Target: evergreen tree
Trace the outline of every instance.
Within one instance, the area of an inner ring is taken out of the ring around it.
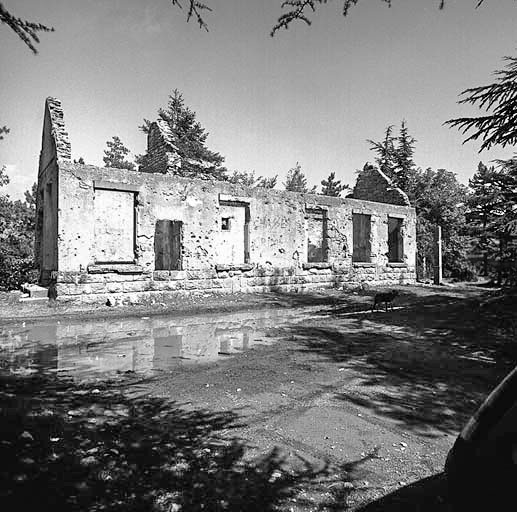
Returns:
[[[263,188],[267,188],[271,189],[275,188],[277,182],[278,176],[278,175],[273,176],[275,177],[261,177],[259,178],[257,186]]]
[[[473,132],[464,142],[481,139],[482,143],[479,150],[488,149],[494,145],[515,145],[517,141],[517,57],[505,57],[506,64],[505,69],[496,71],[497,80],[489,85],[470,88],[461,93],[462,98],[458,103],[476,105],[486,111],[487,115],[470,118],[458,118],[450,120],[444,123],[461,130],[464,135],[469,131]]]
[[[500,215],[496,222],[494,227],[498,236],[497,269],[497,280],[499,284],[503,283],[514,286],[517,286],[517,155],[507,160],[497,160],[499,174],[497,176],[500,189],[503,199],[501,206]]]
[[[248,187],[273,188],[275,187],[277,179],[277,175],[271,178],[263,177],[264,176],[255,177],[254,171],[248,172],[233,171],[232,174],[228,176],[227,180],[231,183]]]
[[[289,170],[284,184],[285,190],[294,192],[307,193],[309,192],[307,185],[307,180],[304,174],[301,169],[301,165],[297,162],[295,166]]]
[[[393,134],[393,125],[389,125],[385,131],[384,140],[377,142],[372,140],[368,140],[371,146],[371,148],[377,155],[375,160],[379,168],[388,178],[393,179],[395,176],[395,171],[397,164],[397,155],[395,147],[395,142],[397,139]]]
[[[247,187],[254,187],[256,183],[257,179],[254,171],[250,172],[242,171],[244,172],[237,171],[233,171],[232,175],[229,175],[227,179],[230,183]]]
[[[498,222],[503,214],[505,201],[500,173],[493,166],[489,168],[481,162],[479,162],[477,171],[469,181],[471,192],[467,203],[468,207],[467,219],[469,230],[476,240],[475,247],[483,255],[483,264],[482,275],[489,276],[489,262],[494,260],[498,238],[497,233]]]
[[[322,180],[321,183],[322,187],[321,194],[329,196],[339,197],[343,191],[349,189],[349,186],[345,184],[345,185],[341,184],[341,180],[335,180],[335,172],[331,172],[326,180]]]
[[[401,124],[399,135],[397,138],[397,145],[395,149],[394,160],[395,165],[394,174],[394,182],[396,186],[407,192],[408,191],[412,172],[415,166],[413,159],[414,151],[414,146],[417,140],[410,135],[409,135],[407,126],[404,119]]]
[[[27,21],[17,17],[12,14],[0,2],[0,23],[5,24],[15,32],[18,36],[30,49],[35,54],[38,52],[35,46],[39,41],[38,32],[50,32],[54,31],[54,28],[46,26],[40,23]]]
[[[126,148],[118,136],[113,136],[111,141],[106,141],[107,148],[104,152],[103,160],[106,167],[131,170],[135,170],[135,165],[131,162],[124,159],[129,153],[129,149]]]
[[[183,96],[176,88],[169,97],[167,108],[158,110],[159,117],[168,124],[173,138],[173,142],[181,161],[181,167],[175,174],[187,177],[207,177],[222,180],[226,179],[226,169],[223,165],[224,157],[219,154],[208,149],[206,145],[208,134],[196,119],[196,113],[186,106]],[[144,132],[148,133],[151,122],[144,119],[144,124],[140,127]]]
[[[372,140],[368,140],[372,149],[377,155],[376,162],[380,170],[390,178],[395,185],[405,191],[409,196],[409,191],[411,187],[410,180],[414,178],[415,164],[413,160],[416,139],[410,135],[405,120],[403,120],[400,128],[398,138],[393,133],[393,125],[388,126],[385,131],[385,135],[383,140],[377,142]]]

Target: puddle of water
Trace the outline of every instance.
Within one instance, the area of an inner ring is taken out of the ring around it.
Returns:
[[[24,323],[0,327],[0,370],[16,373],[56,372],[82,378],[120,372],[148,373],[152,371],[172,371],[179,367],[213,362],[252,348],[257,345],[269,345],[273,339],[267,336],[267,329],[277,327],[296,315],[298,321],[303,319],[299,312],[284,310],[265,310],[261,311],[189,317],[152,317],[39,323],[26,327]]]

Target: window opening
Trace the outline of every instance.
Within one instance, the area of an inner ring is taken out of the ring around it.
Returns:
[[[388,217],[388,262],[403,262],[403,244],[402,229],[403,219],[391,217]]]
[[[353,224],[353,249],[352,262],[360,262],[371,263],[371,216],[366,214],[358,214],[354,213],[352,218]]]

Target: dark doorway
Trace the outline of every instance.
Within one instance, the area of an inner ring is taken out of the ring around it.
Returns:
[[[182,221],[160,220],[156,222],[154,243],[155,255],[155,270],[181,270],[181,249],[182,225]]]

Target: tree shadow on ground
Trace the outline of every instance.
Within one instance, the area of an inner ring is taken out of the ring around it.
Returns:
[[[406,307],[394,311],[364,314],[358,317],[343,314],[348,308],[333,311],[333,326],[299,324],[283,328],[284,336],[301,344],[300,350],[316,355],[314,364],[323,357],[354,371],[355,385],[344,385],[338,397],[400,422],[402,426],[426,435],[436,436],[440,433],[456,434],[488,394],[517,362],[517,344],[507,329],[498,329],[494,319],[500,316],[503,309],[501,302],[497,307],[498,313],[490,312],[491,307],[470,299],[462,300],[448,296],[435,296],[411,305],[411,297],[406,297]],[[511,300],[505,305],[511,307]]]
[[[148,396],[131,396],[108,383],[85,384],[39,375],[30,377],[0,376],[0,422],[2,429],[0,444],[0,497],[3,510],[27,510],[34,507],[45,510],[166,511],[272,511],[293,500],[300,488],[325,475],[327,468],[317,469],[305,461],[298,470],[286,469],[284,456],[276,449],[259,458],[251,460],[245,456],[247,446],[232,433],[239,426],[236,412],[210,412]]]

